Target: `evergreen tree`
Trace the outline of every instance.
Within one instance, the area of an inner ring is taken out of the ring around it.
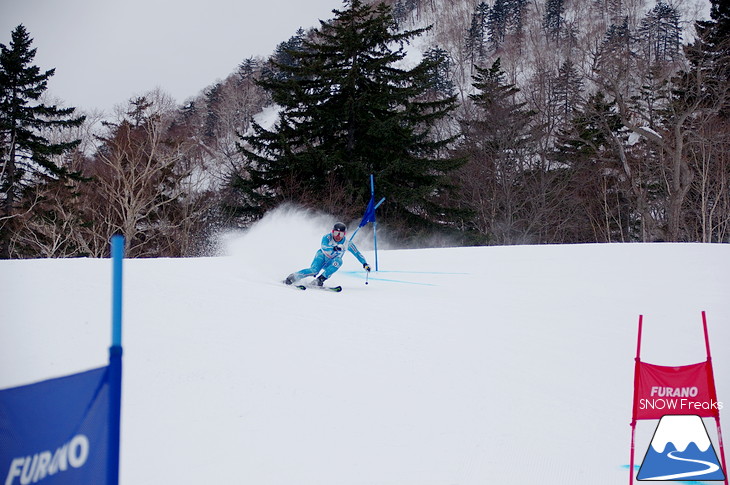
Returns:
[[[622,20],[626,15],[625,13],[626,7],[624,4],[624,0],[605,0],[605,9],[609,19],[612,24],[616,24]]]
[[[699,36],[695,42],[686,48],[686,55],[691,64],[690,68],[680,74],[678,96],[687,96],[687,102],[691,102],[698,97],[702,98],[702,105],[706,107],[718,102],[722,104],[720,114],[723,119],[730,118],[730,49],[730,4],[721,0],[712,0],[711,21],[698,21],[696,26]]]
[[[652,63],[661,63],[674,61],[680,53],[681,35],[680,15],[676,8],[660,1],[642,20],[637,33],[638,38],[644,49],[645,59]]]
[[[563,122],[567,122],[580,103],[581,92],[583,87],[583,81],[572,60],[568,59],[560,66],[554,89],[554,98],[559,108],[559,115]]]
[[[264,77],[273,78],[279,80],[285,80],[287,76],[291,76],[291,69],[286,68],[295,68],[299,56],[298,54],[303,48],[305,33],[303,29],[299,28],[294,36],[286,41],[279,44],[276,48],[272,57],[272,61],[264,71]]]
[[[520,156],[521,150],[532,137],[530,127],[534,113],[526,109],[526,103],[516,100],[520,89],[506,81],[506,75],[501,68],[501,59],[497,58],[490,68],[475,67],[476,73],[473,77],[473,85],[479,92],[469,95],[481,112],[479,119],[472,123],[472,128],[476,127],[480,143],[485,143],[489,148],[492,157],[496,158],[501,167],[500,172],[504,174],[520,172],[527,167],[527,160]]]
[[[721,42],[725,41],[725,47],[728,48],[727,43],[730,38],[730,5],[726,1],[718,0],[710,0],[711,6],[711,18],[714,23],[715,37]]]
[[[381,213],[390,222],[444,221],[444,209],[433,200],[445,189],[445,174],[460,163],[441,154],[456,137],[435,135],[434,126],[456,108],[456,96],[433,98],[433,74],[440,60],[426,59],[410,70],[395,67],[406,55],[404,45],[426,29],[398,32],[387,5],[370,6],[359,0],[353,0],[329,22],[323,22],[311,40],[305,38],[302,50],[292,51],[294,62],[284,65],[274,61],[274,69],[284,72],[285,77],[264,79],[261,84],[281,108],[278,121],[271,130],[254,122],[252,135],[243,137],[242,153],[250,163],[247,173],[236,178],[233,184],[242,190],[244,210],[262,211],[281,201],[290,200],[330,211],[342,217],[353,217],[360,213],[369,199],[368,174],[375,174],[380,192],[388,196]]]
[[[496,0],[491,10],[489,11],[488,26],[489,36],[488,34],[489,41],[493,50],[497,51],[505,41],[508,30],[509,13],[510,15],[508,0]]]
[[[486,54],[486,39],[490,8],[485,2],[480,2],[475,8],[472,18],[470,27],[467,31],[465,42],[466,51],[470,58],[473,64],[479,59],[483,58]]]
[[[396,28],[400,29],[401,24],[407,19],[409,12],[408,12],[404,3],[402,0],[397,0],[393,8],[393,17],[396,24]]]
[[[432,67],[428,75],[428,80],[434,90],[439,94],[445,96],[451,96],[455,90],[455,86],[451,78],[451,58],[448,52],[444,49],[437,46],[429,49],[424,54],[424,58]]]
[[[244,81],[252,77],[254,73],[258,70],[259,66],[258,60],[253,57],[249,57],[244,60],[239,66],[238,70],[238,74],[241,81]]]
[[[81,141],[54,143],[44,136],[49,130],[79,126],[84,121],[84,117],[72,117],[75,108],[60,108],[43,104],[38,101],[47,88],[47,80],[55,74],[55,68],[42,73],[39,67],[32,65],[37,49],[31,48],[32,40],[24,26],[20,25],[12,32],[10,45],[0,44],[0,191],[4,198],[0,203],[0,258],[10,257],[8,242],[12,229],[10,225],[25,190],[34,185],[45,181],[69,177],[74,175],[58,163],[58,157],[75,149]]]
[[[524,25],[524,14],[527,2],[527,0],[508,0],[508,9],[509,13],[508,18],[508,27],[510,32],[521,38]]]
[[[658,60],[673,61],[679,56],[682,37],[682,28],[680,22],[680,15],[676,7],[660,2],[652,11],[656,11],[657,25],[657,42],[656,47],[657,56]]]
[[[618,133],[622,126],[621,120],[616,113],[614,103],[607,101],[604,92],[599,91],[591,95],[583,109],[573,119],[570,126],[561,133],[557,145],[559,161],[567,165],[575,166],[586,161],[599,162],[611,158],[610,138],[612,134]]]
[[[628,82],[632,74],[632,66],[635,56],[633,49],[635,42],[628,25],[628,17],[624,17],[620,23],[611,25],[605,35],[598,52],[595,68],[597,72],[603,80],[616,85]]]
[[[460,184],[464,193],[468,194],[468,198],[464,203],[475,215],[472,221],[475,230],[493,244],[511,244],[528,241],[533,204],[539,201],[533,197],[526,176],[530,169],[532,131],[531,126],[534,113],[525,109],[525,104],[515,99],[520,89],[507,82],[505,73],[501,70],[501,60],[497,59],[489,68],[474,67],[473,85],[477,92],[469,96],[478,109],[475,119],[461,120],[464,142],[456,152],[470,160],[460,171]]]
[[[222,91],[223,87],[221,83],[219,81],[205,92],[206,104],[206,114],[204,124],[204,129],[203,134],[208,139],[214,138],[218,131],[218,127],[220,122],[220,117],[218,111],[218,105],[222,99]]]
[[[622,127],[621,119],[616,113],[615,103],[608,101],[603,92],[599,91],[591,95],[584,107],[576,113],[570,125],[561,131],[556,144],[555,159],[563,169],[569,182],[569,194],[565,199],[565,203],[572,206],[569,210],[573,215],[574,220],[572,242],[600,242],[625,241],[628,230],[627,224],[629,219],[630,206],[619,167],[620,163],[616,154],[614,143]]]
[[[508,36],[514,36],[519,42],[522,36],[524,16],[524,12],[526,4],[526,0],[495,0],[494,5],[490,8],[484,1],[477,5],[475,12],[473,16],[471,32],[476,29],[482,36],[482,45],[488,41],[492,50],[497,51],[508,40]],[[480,57],[485,58],[485,52],[480,51]]]
[[[405,8],[406,12],[410,13],[414,11],[416,11],[417,12],[421,5],[421,0],[405,0]]]
[[[653,130],[657,130],[661,123],[662,114],[666,109],[668,97],[668,82],[665,78],[659,65],[655,64],[646,71],[648,72],[643,76],[641,85],[638,89],[638,94],[632,97],[630,101],[630,106],[637,112],[641,113],[645,121],[647,126]]]
[[[670,199],[669,211],[669,234],[676,234],[686,240],[698,240],[704,242],[730,242],[730,194],[727,189],[730,184],[730,71],[730,6],[726,1],[712,0],[711,21],[697,22],[698,39],[686,48],[686,55],[690,63],[687,69],[679,72],[671,81],[669,102],[662,121],[667,126],[680,134],[675,145],[680,145],[684,150],[674,152],[679,168],[670,173],[680,175],[672,179],[671,194],[686,194],[686,198]]]
[[[559,39],[564,20],[563,21],[564,7],[563,0],[547,0],[546,5],[546,10],[543,22],[543,26],[550,39],[556,41]]]

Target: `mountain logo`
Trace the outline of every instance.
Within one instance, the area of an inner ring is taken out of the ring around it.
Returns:
[[[720,481],[725,479],[725,475],[719,462],[715,451],[701,417],[696,415],[664,415],[659,422],[636,479],[640,481],[665,480],[689,480]]]

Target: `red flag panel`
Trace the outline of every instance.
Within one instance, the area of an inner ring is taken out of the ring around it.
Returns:
[[[658,419],[667,414],[678,414],[697,415],[703,417],[719,417],[719,408],[723,405],[718,403],[713,379],[711,361],[676,367],[660,366],[637,361],[633,415],[634,419]]]

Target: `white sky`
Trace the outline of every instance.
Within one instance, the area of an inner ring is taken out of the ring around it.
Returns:
[[[332,9],[343,9],[342,0],[63,0],[0,0],[0,43],[9,44],[12,30],[22,23],[30,34],[37,52],[34,63],[43,70],[56,68],[56,74],[50,79],[48,93],[61,99],[65,105],[87,110],[100,109],[110,113],[115,105],[124,103],[134,96],[159,87],[180,103],[233,72],[244,58],[270,55],[278,44],[290,38],[299,27],[307,28],[319,25],[319,21],[333,18]]]

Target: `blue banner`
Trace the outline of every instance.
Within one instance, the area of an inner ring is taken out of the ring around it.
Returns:
[[[103,485],[107,484],[107,469],[109,465],[110,370],[110,366],[68,376],[10,389],[0,390],[0,485],[25,485],[39,483],[43,485]]]
[[[362,227],[371,222],[375,222],[375,205],[374,196],[372,196],[368,204],[364,215],[358,227]]]

